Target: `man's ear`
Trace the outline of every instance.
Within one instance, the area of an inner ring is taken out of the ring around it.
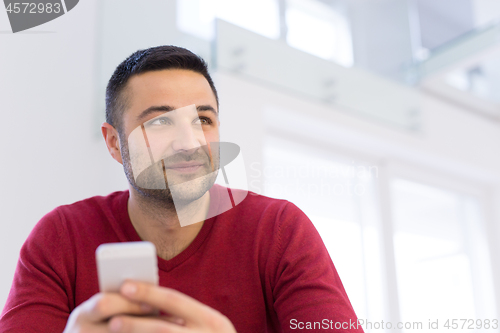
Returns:
[[[109,152],[113,158],[121,164],[123,164],[120,149],[119,138],[117,130],[111,125],[105,122],[101,126],[101,130]]]

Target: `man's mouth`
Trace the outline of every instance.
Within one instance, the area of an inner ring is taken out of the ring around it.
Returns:
[[[182,173],[192,173],[197,171],[201,169],[204,165],[203,163],[199,162],[180,162],[182,163],[177,163],[166,166],[164,167],[167,169],[176,171]]]

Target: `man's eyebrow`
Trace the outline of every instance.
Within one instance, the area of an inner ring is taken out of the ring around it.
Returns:
[[[152,113],[161,112],[165,112],[174,111],[175,109],[171,106],[166,105],[162,105],[160,106],[152,106],[148,108],[141,112],[137,118],[138,122],[142,120]],[[196,108],[198,112],[205,111],[209,111],[213,112],[218,117],[218,113],[212,106],[208,105],[200,105],[196,107]]]
[[[141,121],[152,113],[161,112],[167,112],[172,111],[175,109],[173,107],[164,105],[162,106],[152,106],[148,108],[141,112],[139,116],[137,118],[138,121]]]
[[[203,111],[209,111],[213,112],[216,116],[218,116],[218,112],[211,106],[209,105],[200,105],[196,107],[198,112]]]

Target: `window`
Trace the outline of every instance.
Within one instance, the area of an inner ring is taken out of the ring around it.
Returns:
[[[287,30],[287,41],[289,45],[298,49],[328,60],[332,60],[344,66],[349,67],[353,65],[353,55],[350,29],[347,17],[339,9],[315,0],[289,0],[287,3],[286,18]]]
[[[359,318],[378,320],[383,317],[381,306],[382,302],[381,281],[380,247],[377,223],[374,188],[374,181],[378,171],[376,167],[363,163],[358,163],[306,145],[269,136],[265,141],[263,174],[265,183],[264,194],[273,197],[286,199],[294,203],[306,213],[320,234],[341,278],[350,300]]]
[[[493,289],[488,259],[488,251],[483,247],[485,242],[478,200],[473,197],[401,179],[395,179],[392,183],[392,190],[394,201],[394,244],[401,318],[404,321],[420,320],[426,325],[429,319],[439,320],[443,325],[447,319],[471,318],[488,318],[494,315],[494,301],[491,295]]]
[[[496,319],[496,312],[492,275],[486,236],[483,226],[482,210],[479,199],[470,195],[446,190],[399,178],[391,178],[390,185],[392,199],[394,254],[400,318],[401,322],[422,322],[426,328],[430,320],[439,320],[441,328],[447,319],[459,318]],[[374,322],[387,320],[384,276],[389,273],[385,269],[383,248],[380,237],[382,230],[379,218],[380,214],[377,187],[378,167],[369,164],[357,162],[315,146],[312,142],[299,142],[268,134],[264,147],[264,194],[293,202],[307,214],[320,234],[342,280],[347,293],[359,318]],[[393,308],[397,304],[388,304]]]
[[[279,12],[278,0],[181,0],[177,2],[177,25],[180,30],[207,40],[213,39],[215,33],[214,28],[214,22],[215,18],[219,18],[269,38],[279,38],[280,33]]]

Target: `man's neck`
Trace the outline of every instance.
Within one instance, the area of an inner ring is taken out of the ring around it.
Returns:
[[[189,204],[182,207],[177,207],[178,211],[171,205],[159,205],[143,197],[130,187],[130,196],[128,202],[128,212],[132,223],[135,229],[142,240],[152,242],[156,247],[158,256],[166,260],[170,260],[187,248],[196,237],[203,225],[208,209],[210,201],[209,191],[201,198]]]

